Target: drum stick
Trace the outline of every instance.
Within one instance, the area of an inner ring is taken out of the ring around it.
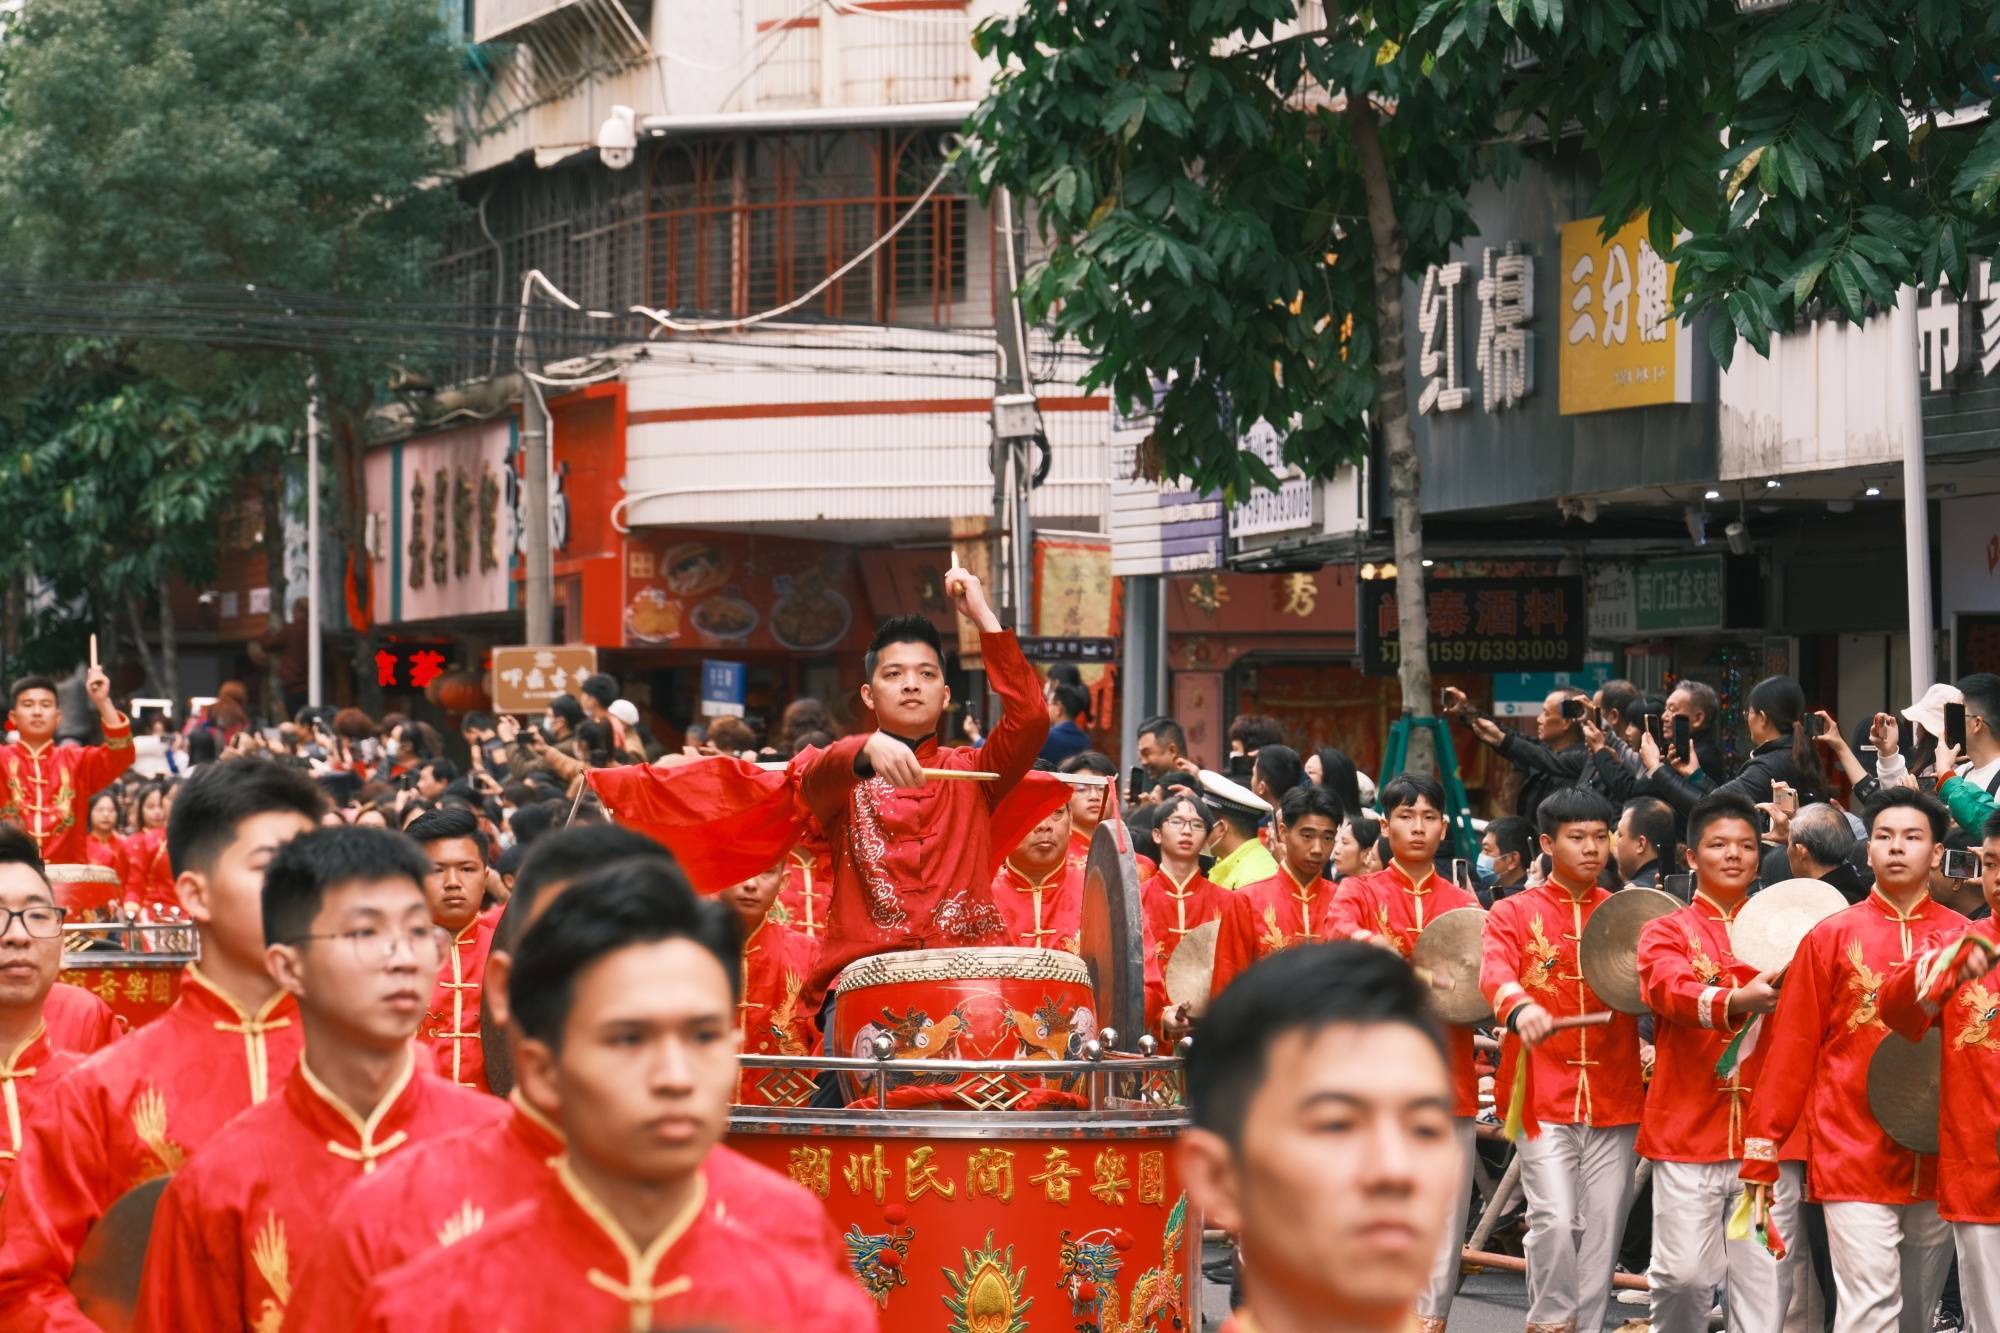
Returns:
[[[92,633],[89,637],[89,667],[93,672],[99,668],[98,643],[96,634]]]
[[[1551,1031],[1608,1025],[1615,1017],[1611,1011],[1556,1018],[1551,1025]]]

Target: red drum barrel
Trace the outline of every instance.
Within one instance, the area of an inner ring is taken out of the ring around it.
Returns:
[[[87,923],[65,925],[63,968],[58,979],[97,994],[129,1027],[137,1027],[163,1014],[177,998],[186,965],[198,960],[198,943],[192,925],[171,923],[114,925]]]
[[[87,863],[56,863],[45,866],[45,875],[55,894],[57,905],[65,909],[66,920],[71,923],[121,920],[122,882],[115,868]]]
[[[835,1001],[824,1049],[831,1056],[873,1059],[876,1039],[887,1036],[897,1059],[1045,1061],[1077,1059],[1098,1028],[1089,974],[1082,960],[1073,954],[1035,948],[994,947],[909,951],[870,956],[847,966],[834,981]],[[926,1074],[891,1090],[889,1106],[987,1105],[955,1096],[964,1081],[949,1074]],[[1060,1092],[1063,1079],[1037,1081],[1058,1093],[1054,1099],[1038,1097],[1034,1088],[1024,1090],[1025,1105],[1075,1104]],[[842,1075],[849,1101],[873,1097],[867,1074]]]

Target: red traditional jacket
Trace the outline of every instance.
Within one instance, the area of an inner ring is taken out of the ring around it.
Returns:
[[[1880,1014],[1890,1028],[1913,1042],[1942,1020],[1942,1059],[1936,1193],[1940,1215],[1950,1221],[1986,1225],[2000,1224],[2000,1150],[1996,1150],[1995,1127],[2000,1124],[2000,974],[1992,973],[1962,986],[1951,987],[1959,959],[1946,955],[1952,937],[1943,936],[1890,973],[1880,993]],[[2000,930],[1990,918],[1972,924],[1968,933],[2000,945]]]
[[[923,767],[997,773],[997,782],[935,781],[917,789],[897,790],[880,777],[861,778],[853,768],[868,737],[856,734],[835,742],[805,765],[799,781],[799,799],[827,833],[835,870],[821,957],[805,991],[805,1003],[816,1011],[829,981],[852,960],[872,954],[907,949],[988,945],[1004,942],[1004,921],[990,899],[993,858],[990,819],[994,806],[1030,771],[1049,730],[1040,679],[1023,657],[1013,632],[980,636],[989,685],[1005,709],[981,748],[943,748],[927,736],[914,749]]]
[[[370,1280],[421,1256],[430,1256],[472,1235],[527,1197],[547,1175],[548,1164],[564,1150],[561,1131],[525,1101],[518,1089],[507,1100],[509,1114],[502,1121],[412,1145],[342,1194],[315,1244],[301,1252],[302,1264],[285,1324],[287,1333],[352,1333]]]
[[[1282,860],[1276,875],[1234,891],[1220,921],[1210,995],[1219,995],[1236,975],[1275,951],[1318,938],[1318,928],[1334,892],[1334,885],[1322,877],[1302,885]]]
[[[1691,904],[1648,924],[1640,934],[1636,958],[1642,997],[1655,1016],[1655,1068],[1645,1099],[1638,1142],[1639,1154],[1654,1160],[1707,1163],[1738,1160],[1744,1154],[1744,1118],[1749,1096],[1759,1082],[1768,1052],[1760,1040],[1726,1078],[1716,1075],[1717,1065],[1744,1023],[1727,1015],[1730,991],[1756,978],[1757,970],[1733,954],[1733,923],[1741,904],[1727,910],[1698,888]]]
[[[43,1021],[47,1027],[51,1045],[58,1051],[70,1051],[88,1055],[108,1045],[126,1030],[114,1011],[98,996],[78,986],[58,982],[53,984],[44,1003]]]
[[[1332,895],[1320,924],[1322,937],[1332,940],[1350,939],[1357,930],[1384,937],[1406,961],[1425,925],[1445,912],[1480,906],[1475,895],[1429,871],[1419,883],[1396,862],[1378,872],[1343,880]],[[1473,1033],[1469,1026],[1447,1025],[1446,1033],[1454,1086],[1454,1116],[1471,1117],[1478,1115],[1478,1084]]]
[[[165,1014],[86,1061],[60,1080],[37,1113],[30,1118],[12,1181],[0,1206],[0,1311],[7,1311],[9,1332],[45,1329],[95,1333],[66,1286],[85,1235],[110,1205],[137,1184],[175,1171],[228,1121],[266,1096],[291,1073],[302,1042],[295,1003],[281,991],[251,1014],[190,964],[177,1000]]]
[[[825,928],[829,894],[832,886],[832,863],[824,841],[798,844],[787,856],[785,885],[779,896],[777,922],[813,939],[819,938]]]
[[[802,1005],[803,986],[819,953],[819,942],[767,917],[743,943],[743,997],[738,1007],[745,1053],[802,1056],[811,1054],[818,1043],[815,1013]],[[740,1076],[738,1103],[770,1105],[773,1100],[758,1087],[774,1071],[745,1068]]]
[[[351,1326],[389,1333],[519,1333],[556,1328],[576,1333],[711,1327],[745,1333],[871,1333],[879,1327],[877,1308],[851,1274],[840,1238],[816,1196],[720,1146],[704,1162],[695,1191],[681,1216],[643,1250],[559,1158],[528,1198],[457,1245],[442,1266],[423,1256],[369,1283],[365,1317]]]
[[[484,970],[500,915],[499,907],[478,916],[456,935],[441,965],[435,988],[419,1032],[419,1040],[430,1048],[437,1074],[459,1086],[487,1090],[480,1033],[481,1002]]]
[[[378,1162],[412,1144],[505,1119],[501,1101],[452,1085],[430,1073],[413,1049],[400,1079],[365,1120],[319,1081],[302,1058],[280,1094],[245,1112],[214,1137],[165,1189],[155,1215],[135,1317],[134,1333],[224,1333],[273,1330],[281,1324],[289,1304],[297,1261],[313,1248],[324,1226],[329,1204],[347,1185],[374,1171]]]
[[[103,725],[106,741],[103,746],[58,746],[51,742],[33,746],[24,741],[0,745],[0,822],[16,823],[34,838],[46,864],[87,863],[88,805],[91,797],[131,765],[134,755],[129,721],[122,716]]]
[[[178,906],[178,900],[173,891],[173,877],[167,867],[165,856],[165,831],[164,827],[144,830],[126,837],[120,845],[124,855],[123,895],[126,902],[159,909]]]
[[[0,1060],[0,1109],[5,1113],[0,1123],[0,1194],[4,1194],[24,1139],[24,1125],[31,1112],[46,1099],[53,1085],[86,1058],[82,1053],[53,1046],[45,1023]]]
[[[1881,994],[1888,976],[1926,946],[1964,931],[1966,918],[1926,897],[1905,914],[1877,889],[1863,901],[1820,922],[1805,938],[1784,978],[1779,1001],[1764,1034],[1765,1063],[1749,1106],[1742,1179],[1769,1184],[1778,1178],[1779,1145],[1803,1122],[1809,1188],[1815,1201],[1902,1204],[1934,1198],[1936,1157],[1914,1153],[1897,1145],[1877,1123],[1868,1104],[1867,1073],[1874,1051],[1888,1031],[1881,1009]]]
[[[1585,924],[1610,893],[1593,885],[1578,894],[1553,879],[1493,905],[1484,932],[1480,986],[1504,1026],[1523,1005],[1533,1002],[1557,1018],[1611,1011],[1583,978],[1576,954]],[[1640,1119],[1643,1085],[1636,1018],[1618,1013],[1607,1026],[1557,1030],[1530,1053],[1528,1109],[1538,1122],[1612,1127],[1636,1123]],[[1510,1031],[1503,1039],[1496,1086],[1503,1101],[1510,1093],[1525,1044]]]
[[[1197,870],[1184,882],[1177,884],[1163,867],[1143,883],[1141,891],[1142,908],[1146,924],[1154,940],[1160,965],[1164,967],[1187,934],[1221,915],[1232,897],[1230,893],[1211,882]]]
[[[1037,881],[1008,860],[992,878],[991,896],[1005,923],[1006,944],[1077,952],[1081,930],[1084,873],[1066,860]]]
[[[102,838],[93,833],[87,833],[84,842],[84,861],[91,865],[109,869],[118,876],[120,888],[114,895],[122,894],[130,878],[129,861],[125,847],[125,839],[117,837]]]

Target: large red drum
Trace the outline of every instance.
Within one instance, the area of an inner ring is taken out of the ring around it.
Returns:
[[[874,1059],[876,1039],[887,1036],[901,1060],[1033,1061],[1078,1059],[1098,1028],[1088,970],[1077,955],[1045,949],[996,947],[896,952],[863,958],[845,968],[834,982],[835,1001],[823,1051],[828,1055]],[[892,1088],[889,1106],[958,1105],[989,1109],[990,1102],[955,1096],[966,1080],[932,1072]],[[843,1074],[849,1101],[873,1097],[867,1074]],[[1044,1086],[1059,1093],[1062,1080],[1050,1079]],[[1027,1105],[1049,1104],[1029,1092]]]
[[[56,863],[45,866],[45,875],[54,892],[57,905],[65,909],[66,920],[71,923],[121,920],[122,882],[115,868],[86,863]]]
[[[58,980],[85,989],[98,996],[131,1028],[136,1028],[164,1014],[177,997],[187,959],[168,956],[123,959],[97,966],[89,954],[68,956]]]

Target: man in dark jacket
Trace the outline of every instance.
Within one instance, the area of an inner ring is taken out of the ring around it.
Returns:
[[[1591,785],[1588,779],[1590,752],[1586,744],[1581,719],[1563,717],[1563,704],[1570,700],[1587,701],[1587,694],[1572,687],[1561,687],[1548,694],[1536,719],[1538,741],[1504,729],[1488,717],[1466,714],[1471,729],[1482,742],[1493,747],[1522,775],[1515,812],[1532,821],[1542,801],[1555,791],[1569,786]],[[1444,690],[1444,704],[1447,711],[1464,711],[1465,697],[1460,690]]]
[[[1676,871],[1672,860],[1676,838],[1676,826],[1673,811],[1661,800],[1651,797],[1637,797],[1624,804],[1616,832],[1615,855],[1619,877],[1626,886],[1664,889],[1661,878]]]
[[[1705,682],[1683,678],[1666,698],[1663,716],[1663,729],[1670,737],[1674,717],[1687,715],[1698,769],[1707,775],[1712,786],[1720,786],[1730,774],[1714,725],[1719,715],[1719,700],[1715,690]]]
[[[1873,882],[1872,873],[1854,864],[1859,843],[1846,814],[1828,803],[1818,803],[1802,807],[1789,823],[1785,850],[1791,877],[1818,879],[1835,886],[1851,904],[1866,898]]]

